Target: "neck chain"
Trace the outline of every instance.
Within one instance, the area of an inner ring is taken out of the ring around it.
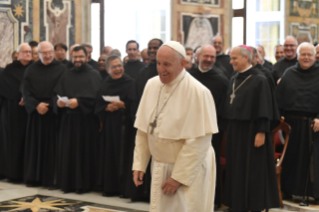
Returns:
[[[151,133],[149,134],[153,134],[154,130],[157,126],[157,119],[159,115],[163,110],[170,98],[172,96],[176,89],[184,78],[186,74],[187,73],[185,73],[182,78],[178,83],[166,101],[163,105],[160,111],[158,113],[159,102],[161,94],[162,89],[164,86],[162,85],[160,89],[160,91],[158,97],[156,110],[156,114],[153,122],[150,123],[151,128],[152,126]]]
[[[235,93],[249,78],[253,75],[249,75],[235,90],[235,83],[236,79],[235,78],[233,83],[232,90],[232,94],[230,95],[231,101],[230,99],[230,104],[232,104],[235,97]]]

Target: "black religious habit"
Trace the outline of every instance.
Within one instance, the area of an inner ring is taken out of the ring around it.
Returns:
[[[267,60],[265,59],[264,58],[264,62],[262,66],[268,69],[268,70],[272,70],[273,66],[273,64]]]
[[[98,67],[98,62],[92,59],[91,58],[88,62],[88,64],[94,68],[95,70],[99,70]]]
[[[274,92],[275,87],[275,83],[272,75],[270,71],[271,69],[270,70],[259,64],[256,64],[255,68],[260,70],[260,74],[261,73],[266,77],[268,82],[270,86],[273,90]]]
[[[139,60],[134,60],[136,61],[129,61],[124,65],[125,73],[126,74],[131,77],[131,78],[136,79],[141,69],[145,67],[145,64]]]
[[[94,110],[97,96],[102,80],[98,72],[85,62],[80,68],[76,67],[65,73],[56,86],[54,90],[59,96],[68,97],[69,99],[76,98],[79,106],[74,109],[66,107],[62,109],[62,115],[60,125],[58,148],[58,175],[57,173],[58,186],[65,192],[70,192],[75,191],[80,193],[89,191],[94,188],[96,182],[97,150],[99,124],[98,119],[94,114]]]
[[[224,68],[222,69],[226,70],[226,76],[230,79],[231,77],[234,73],[233,67],[230,63],[230,56],[228,55],[226,55],[222,53],[222,54],[216,56],[215,66],[216,66],[221,69]]]
[[[314,133],[309,123],[315,118],[319,118],[319,73],[318,75],[319,66],[316,62],[310,69],[304,70],[301,68],[299,63],[296,64],[288,69],[276,89],[276,97],[280,111],[285,118],[285,120],[291,127],[291,132],[289,141],[284,160],[282,165],[281,184],[282,189],[286,194],[299,196],[303,196],[305,191],[306,183],[309,167],[310,165],[311,175],[308,185],[307,194],[319,200],[319,133]],[[311,142],[313,142],[313,152],[312,161],[310,161],[310,150]]]
[[[198,68],[193,68],[189,70],[190,74],[196,79],[209,89],[214,99],[216,109],[217,113],[217,118],[218,126],[220,126],[222,121],[222,107],[227,90],[229,80],[221,71],[216,68],[211,69],[207,72],[202,73]],[[222,190],[221,183],[222,185],[221,177],[222,173],[221,172],[220,155],[221,145],[223,137],[224,131],[219,130],[219,133],[213,135],[212,140],[212,145],[214,149],[215,153],[216,163],[216,171],[217,169],[216,177],[215,204],[221,205],[221,194]]]
[[[274,155],[272,141],[272,135],[271,122],[279,121],[279,115],[274,96],[266,78],[254,67],[245,72],[235,74],[230,81],[224,105],[225,109],[224,118],[228,120],[226,131],[226,173],[224,195],[224,204],[230,207],[231,211],[260,211],[271,208],[276,208],[280,206],[276,176]],[[254,146],[256,133],[265,133],[265,144],[258,148]],[[235,98],[230,98],[233,91],[233,83],[235,90]]]
[[[121,194],[125,196],[125,179],[132,181],[132,167],[129,149],[131,139],[128,136],[132,134],[133,126],[132,118],[130,116],[130,103],[129,96],[134,80],[124,73],[120,79],[113,80],[110,76],[103,82],[97,98],[96,110],[95,111],[103,125],[100,138],[100,150],[99,155],[102,162],[103,190],[103,195],[106,196],[119,195]],[[120,100],[124,102],[126,108],[111,112],[105,110],[109,103],[104,100],[102,96],[119,96]]]
[[[27,184],[36,185],[41,184],[41,185],[50,187],[55,186],[56,151],[58,128],[58,116],[53,111],[53,105],[55,104],[56,94],[53,90],[61,76],[67,71],[67,67],[54,59],[49,65],[45,65],[39,60],[28,67],[25,72],[22,84],[22,93],[25,104],[25,107],[28,113],[27,130],[25,144],[24,169],[24,180]],[[48,108],[48,112],[43,115],[39,114],[36,108],[41,102],[49,104]]]
[[[273,65],[272,73],[274,80],[277,86],[277,83],[278,79],[282,77],[286,70],[287,69],[292,66],[294,66],[298,61],[296,56],[293,60],[289,60],[285,57],[281,58],[276,64]]]
[[[2,127],[2,135],[1,142],[3,142],[3,151],[5,162],[5,167],[2,167],[5,171],[7,178],[12,181],[22,181],[23,179],[24,150],[25,142],[26,127],[27,123],[27,112],[24,106],[20,106],[19,103],[22,97],[20,90],[21,83],[26,69],[32,62],[31,62],[24,66],[20,61],[13,61],[13,63],[9,64],[4,70],[1,76],[0,81],[0,96],[2,97],[1,120],[0,120]]]
[[[108,70],[103,70],[105,71],[99,71],[99,72],[101,76],[103,82],[109,75],[107,71]]]
[[[71,61],[64,59],[66,60],[61,61],[61,63],[65,65],[67,68],[68,69],[74,68],[73,67],[73,63]]]

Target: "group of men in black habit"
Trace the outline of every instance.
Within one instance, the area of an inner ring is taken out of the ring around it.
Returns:
[[[48,42],[41,42],[38,46],[39,60],[32,62],[31,47],[27,44],[21,44],[18,49],[18,60],[7,66],[0,74],[0,178],[7,178],[12,182],[24,182],[29,186],[44,186],[51,189],[58,188],[65,192],[83,193],[94,190],[102,190],[104,196],[120,196],[130,198],[134,201],[149,201],[151,176],[150,165],[145,173],[142,186],[135,187],[132,178],[132,169],[136,130],[133,126],[136,112],[148,79],[158,75],[157,71],[156,54],[163,42],[157,38],[148,42],[148,55],[151,62],[147,65],[138,60],[139,44],[132,40],[127,42],[126,47],[128,62],[124,65],[119,56],[102,54],[97,62],[91,59],[92,45],[75,45],[70,48],[71,61],[66,60],[67,47],[61,43],[55,46]],[[215,36],[212,43],[201,47],[195,52],[198,65],[194,65],[187,71],[210,90],[215,103],[218,118],[219,132],[213,136],[212,141],[216,157],[217,180],[215,194],[215,205],[219,206],[222,202],[229,207],[228,211],[259,211],[280,206],[276,178],[274,154],[272,144],[272,130],[279,124],[280,114],[291,127],[291,135],[282,170],[282,189],[286,198],[303,195],[307,184],[306,194],[315,198],[316,204],[319,204],[319,151],[318,142],[319,121],[318,74],[319,66],[315,59],[315,47],[308,43],[304,43],[299,46],[295,38],[290,36],[285,40],[284,49],[285,56],[275,64],[270,71],[268,62],[258,63],[260,46],[256,48],[243,45],[233,48],[229,56],[223,53],[224,41],[221,36]],[[223,138],[226,142],[226,166],[225,175],[221,174],[220,154]]]

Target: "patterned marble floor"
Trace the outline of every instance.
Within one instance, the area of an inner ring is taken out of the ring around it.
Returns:
[[[140,202],[134,203],[127,199],[121,199],[117,197],[103,197],[100,193],[94,192],[80,195],[73,193],[64,194],[64,193],[58,190],[51,191],[41,187],[33,188],[29,188],[22,184],[15,184],[9,183],[4,180],[0,180],[0,212],[9,211],[38,212],[69,211],[98,212],[142,212],[149,211],[149,204]],[[289,212],[293,211],[298,212],[319,212],[319,206],[310,204],[310,207],[300,207],[299,205],[300,199],[295,198],[295,201],[284,201],[284,209],[272,209],[271,212]],[[222,212],[226,207],[225,206],[215,211]]]

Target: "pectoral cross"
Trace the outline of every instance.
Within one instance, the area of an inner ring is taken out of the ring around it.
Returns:
[[[153,134],[155,127],[156,129],[157,124],[157,120],[155,118],[154,121],[150,123],[150,125],[152,129],[151,128],[151,133],[149,134]]]
[[[233,102],[234,97],[235,99],[235,94],[233,92],[230,96],[231,100],[230,99],[230,104],[234,103]]]

